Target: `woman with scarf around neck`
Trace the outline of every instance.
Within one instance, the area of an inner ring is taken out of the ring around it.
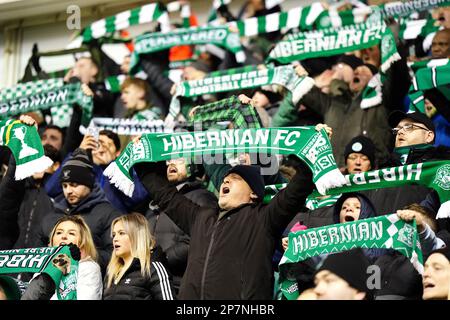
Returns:
[[[161,262],[156,261],[155,241],[149,230],[148,222],[144,216],[138,213],[132,213],[117,218],[113,221],[111,226],[114,249],[107,270],[107,274],[105,280],[105,289],[103,295],[103,300],[174,300],[173,287],[167,271]]]

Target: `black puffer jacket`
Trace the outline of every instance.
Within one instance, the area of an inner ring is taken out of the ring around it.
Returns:
[[[102,189],[96,183],[91,193],[76,206],[71,207],[63,196],[58,199],[59,201],[55,203],[55,207],[54,211],[46,215],[43,219],[40,231],[41,246],[48,246],[50,233],[58,219],[66,215],[70,215],[79,214],[84,218],[92,233],[93,239],[99,254],[99,264],[104,272],[109,261],[112,250],[112,241],[110,229],[113,220],[121,215],[108,201]]]
[[[146,216],[149,221],[151,233],[155,236],[156,242],[162,249],[166,255],[167,263],[167,267],[173,276],[173,282],[176,292],[178,292],[182,277],[185,271],[187,264],[190,240],[190,237],[185,233],[169,218],[165,212],[161,212],[157,208],[149,211]],[[187,181],[177,185],[179,192],[194,203],[202,207],[217,207],[217,198],[210,192],[203,188],[200,182],[195,182]]]
[[[304,203],[307,196],[314,188],[311,171],[303,165],[299,166],[297,173],[285,189],[280,192],[266,205],[260,203],[244,204],[234,209],[225,211],[197,206],[178,192],[176,188],[168,184],[165,163],[141,163],[134,166],[139,178],[158,204],[180,228],[191,236],[191,241],[187,268],[180,287],[179,299],[240,299],[244,300],[271,299],[272,293],[273,274],[271,259],[274,252],[275,244],[280,238],[285,227]]]
[[[141,270],[141,265],[139,259],[135,258],[131,265],[122,277],[118,284],[112,283],[111,287],[106,288],[108,282],[105,282],[105,288],[103,295],[103,300],[174,300],[175,298],[169,274],[161,262],[151,260],[151,274],[150,278],[146,277],[142,277]]]

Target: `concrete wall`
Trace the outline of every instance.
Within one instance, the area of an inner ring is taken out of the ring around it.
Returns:
[[[65,19],[69,16],[64,12],[57,15],[32,17],[19,21],[9,22],[2,27],[3,31],[0,35],[0,88],[14,84],[22,77],[34,43],[38,43],[40,51],[52,51],[66,48],[71,41],[74,31],[68,30]],[[42,57],[40,62],[42,67],[45,71],[54,71],[69,67],[73,65],[74,59],[72,55],[57,57]],[[197,16],[201,24],[207,21],[211,1],[199,0],[191,0],[191,7]],[[81,21],[81,26],[83,27],[104,16],[97,11],[89,8],[82,8]],[[313,0],[285,0],[282,6],[285,11],[294,7],[307,5]],[[119,63],[125,53],[124,49],[117,46],[111,50],[105,50],[109,53],[114,54],[113,58]],[[238,12],[245,0],[233,0],[230,6],[230,10],[234,13]],[[138,34],[146,30],[147,26],[137,26],[129,29],[132,34]],[[115,12],[126,10],[125,8]],[[110,13],[105,16],[112,15]]]

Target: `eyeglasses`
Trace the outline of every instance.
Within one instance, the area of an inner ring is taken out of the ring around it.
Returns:
[[[404,129],[405,132],[410,132],[416,129],[420,129],[428,131],[431,131],[426,128],[413,124],[408,124],[401,127],[397,127],[392,129],[392,133],[395,135],[397,135],[400,130]]]

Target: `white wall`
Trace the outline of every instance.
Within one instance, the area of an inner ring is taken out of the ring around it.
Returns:
[[[14,68],[16,74],[5,76],[5,59],[3,59],[4,47],[4,35],[0,33],[0,71],[4,70],[0,74],[0,88],[11,85],[21,78],[31,53],[33,44],[38,43],[39,51],[50,51],[64,49],[70,42],[73,31],[67,29],[65,21],[55,22],[44,21],[41,25],[39,22],[39,17],[32,17],[34,26],[23,28],[23,35],[21,45],[18,50],[18,65]],[[54,71],[70,67],[74,61],[72,55],[58,57],[45,57],[41,58],[41,66],[46,71]],[[191,8],[198,18],[200,23],[206,22],[209,12],[211,0],[207,1],[203,0],[191,0]],[[314,2],[311,0],[286,0],[282,5],[284,11],[299,6],[304,6]],[[230,6],[230,10],[236,14],[246,0],[233,0]],[[89,24],[95,20],[92,16],[88,17],[81,15],[81,26],[83,27]],[[145,30],[146,26],[137,26],[132,30],[132,34]],[[62,13],[63,18],[67,16]],[[118,53],[119,61],[121,55]]]

